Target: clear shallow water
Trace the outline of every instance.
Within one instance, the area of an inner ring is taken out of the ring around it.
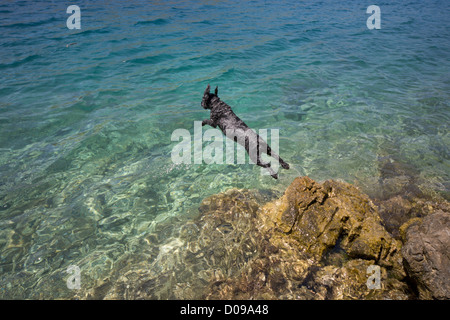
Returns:
[[[339,179],[358,184],[368,193],[372,192],[379,180],[379,159],[388,157],[411,166],[422,189],[448,197],[450,168],[449,158],[450,32],[448,27],[449,1],[381,3],[381,30],[368,30],[366,26],[368,4],[362,1],[251,2],[165,2],[156,5],[138,1],[77,2],[81,9],[81,30],[66,29],[66,4],[44,1],[17,1],[0,5],[0,249],[0,298],[72,298],[75,292],[66,288],[66,267],[77,264],[82,270],[82,287],[89,288],[135,261],[153,261],[155,255],[145,249],[152,233],[163,248],[170,248],[178,228],[196,214],[197,206],[204,197],[232,188],[272,189],[281,192],[299,173],[318,180]],[[193,133],[193,123],[210,116],[200,105],[201,96],[208,83],[219,86],[219,94],[251,128],[280,129],[280,154],[292,166],[290,171],[281,170],[279,181],[259,174],[259,168],[251,165],[173,165],[169,154],[175,144],[169,140],[174,129],[184,128]]]

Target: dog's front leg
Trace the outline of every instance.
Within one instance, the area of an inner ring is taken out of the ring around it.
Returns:
[[[218,127],[217,126],[217,125],[213,120],[209,119],[206,119],[202,121],[202,126],[207,125],[209,125],[213,127],[214,128]]]

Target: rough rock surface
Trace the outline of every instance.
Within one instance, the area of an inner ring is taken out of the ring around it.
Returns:
[[[321,184],[305,177],[295,179],[280,199],[269,203],[257,212],[257,227],[264,239],[258,244],[259,254],[245,265],[239,274],[222,281],[216,281],[212,286],[207,298],[222,299],[377,299],[389,298],[394,299],[407,299],[409,292],[406,284],[402,281],[405,276],[402,266],[401,243],[389,235],[382,225],[376,208],[367,197],[354,187],[348,184],[334,181],[327,181]],[[367,285],[368,269],[372,265],[380,266],[380,289],[369,289]]]
[[[404,258],[406,271],[417,287],[420,299],[450,299],[450,213],[439,210],[434,213],[429,215],[422,219],[415,219],[408,224],[408,226],[404,232],[405,244],[402,250]]]
[[[448,298],[448,213],[434,213],[421,220],[417,217],[401,229],[406,244],[402,252],[402,241],[386,230],[377,208],[368,197],[350,184],[334,181],[316,182],[307,177],[297,177],[279,199],[269,192],[233,189],[204,199],[199,208],[199,215],[191,221],[182,223],[180,228],[176,224],[170,225],[171,233],[149,234],[137,252],[146,252],[148,260],[135,257],[122,261],[114,276],[86,291],[80,292],[78,298],[113,299],[404,299],[417,298],[417,290],[422,298]],[[371,271],[375,267],[379,272],[379,287],[370,286]]]

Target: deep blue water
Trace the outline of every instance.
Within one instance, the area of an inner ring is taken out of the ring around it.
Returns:
[[[75,1],[81,10],[81,30],[69,30],[66,26],[68,4],[60,1],[11,1],[0,5],[0,298],[70,298],[75,293],[67,288],[62,275],[69,265],[78,265],[83,273],[83,287],[92,286],[113,272],[122,257],[141,254],[140,245],[150,232],[160,234],[162,243],[171,240],[171,233],[163,233],[171,219],[187,220],[205,196],[235,187],[283,191],[297,175],[307,175],[316,180],[339,179],[356,184],[369,194],[377,192],[380,159],[404,163],[415,172],[414,180],[424,193],[448,197],[450,186],[449,136],[450,98],[450,1],[248,1],[166,1],[153,3],[146,1]],[[182,127],[193,133],[194,122],[208,118],[209,114],[199,106],[203,92],[208,83],[219,86],[219,95],[252,128],[278,129],[280,154],[292,166],[290,171],[281,170],[279,180],[261,175],[258,167],[251,165],[174,165],[171,160],[171,133]],[[381,30],[369,30],[366,25],[368,5],[377,4],[381,10]]]

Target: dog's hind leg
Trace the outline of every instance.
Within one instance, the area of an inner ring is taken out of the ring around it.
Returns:
[[[280,156],[273,151],[271,150],[270,146],[267,145],[267,154],[277,160],[284,169],[288,169],[290,168],[289,164],[284,161],[284,160],[280,158]]]
[[[277,174],[271,167],[271,166],[270,162],[266,163],[263,163],[261,158],[261,154],[259,152],[259,145],[257,145],[256,152],[252,152],[251,148],[249,148],[249,144],[247,140],[246,143],[245,147],[250,159],[252,160],[252,162],[259,166],[268,170],[270,174],[274,179],[278,179],[278,175]]]
[[[266,167],[266,168],[269,172],[271,176],[275,179],[278,179],[278,174],[269,166],[270,167]]]
[[[273,178],[278,179],[278,175],[277,174],[272,168],[270,162],[268,163],[263,163],[260,156],[258,156],[256,163],[259,166],[268,170],[270,174]]]

